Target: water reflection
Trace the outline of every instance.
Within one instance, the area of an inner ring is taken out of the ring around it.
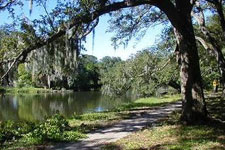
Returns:
[[[88,112],[93,112],[97,111],[98,112],[102,111],[109,110],[118,106],[122,103],[130,102],[132,99],[131,97],[127,97],[113,98],[101,95],[101,92],[76,92],[78,93],[62,94],[51,94],[31,95],[27,94],[21,95],[2,95],[0,98],[0,120],[21,120],[32,121],[43,120],[47,116],[51,116],[58,111],[66,117],[70,117],[74,114],[82,114]]]

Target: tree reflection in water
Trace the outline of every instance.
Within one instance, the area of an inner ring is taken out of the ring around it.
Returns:
[[[124,103],[131,101],[133,99],[130,97],[125,97],[115,98],[104,96],[99,92],[75,92],[77,93],[63,94],[57,93],[49,94],[45,94],[33,95],[29,94],[17,95],[1,95],[0,100],[0,120],[18,120],[35,121],[42,120],[46,117],[52,115],[58,111],[58,112],[66,117],[70,117],[74,114],[81,114],[89,112],[97,112],[109,110],[118,106]]]

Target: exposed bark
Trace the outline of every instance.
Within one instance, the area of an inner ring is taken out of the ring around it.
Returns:
[[[196,5],[199,11],[199,15],[192,13],[192,14],[197,21],[199,25],[200,29],[200,30],[204,36],[207,41],[209,41],[209,43],[208,43],[204,40],[199,37],[197,39],[203,46],[206,50],[211,50],[214,54],[215,57],[217,61],[221,76],[221,81],[223,89],[225,88],[225,59],[222,52],[221,48],[217,43],[216,39],[212,36],[210,32],[205,25],[205,21],[203,11],[199,4]],[[225,92],[225,90],[222,91]]]
[[[167,1],[164,5],[159,6],[167,15],[175,29],[175,34],[179,48],[179,53],[181,61],[181,68],[180,72],[181,80],[181,91],[183,98],[183,103],[182,114],[181,119],[186,122],[191,124],[192,123],[204,121],[207,117],[207,113],[204,95],[203,93],[201,73],[200,72],[199,59],[193,28],[190,15],[192,8],[191,2],[190,4],[188,0],[183,1],[177,0],[176,2],[176,6],[173,6],[173,4]]]

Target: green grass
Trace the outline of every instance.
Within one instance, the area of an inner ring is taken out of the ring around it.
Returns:
[[[28,87],[24,87],[22,88],[4,88],[6,92],[6,93],[11,94],[24,94],[22,93],[31,94],[46,93],[48,93],[52,91],[49,89],[40,88]]]
[[[192,126],[172,125],[161,125],[163,126],[156,127],[152,129],[145,129],[144,131],[140,131],[127,137],[122,139],[117,142],[109,144],[102,148],[103,149],[107,150],[120,149],[126,150],[143,149],[156,149],[185,150],[198,150],[215,149],[219,150],[220,149],[225,149],[225,137],[224,130],[221,130],[216,128],[205,126]]]
[[[125,113],[113,112],[102,112],[100,113],[89,113],[82,115],[77,115],[70,119],[68,119],[69,123],[70,126],[77,129],[78,130],[84,133],[88,133],[89,132],[97,129],[100,128],[106,127],[114,124],[123,118],[125,118]]]
[[[142,131],[137,132],[116,142],[105,145],[102,149],[107,150],[128,150],[145,149],[162,150],[160,149],[177,150],[215,150],[213,149],[220,150],[225,150],[225,125],[217,124],[199,125],[189,126],[180,124],[179,120],[180,116],[180,112],[174,112],[169,118],[165,120],[161,120],[161,124],[156,127],[151,128],[149,127]],[[225,101],[220,101],[220,97],[214,96],[212,97],[208,97],[206,101],[210,115],[214,118],[219,119],[225,121],[225,115],[224,117],[225,111],[224,107],[225,105]]]
[[[126,104],[121,105],[120,107],[108,112],[94,113],[89,113],[81,115],[75,115],[73,118],[69,119],[69,124],[73,127],[79,128],[84,132],[89,132],[96,129],[112,125],[116,123],[120,120],[122,119],[129,118],[130,114],[129,112],[130,110],[139,109],[147,109],[149,108],[163,105],[180,100],[180,95],[169,95],[159,98],[154,97],[146,98],[141,98],[133,102]]]
[[[116,109],[120,111],[126,110],[130,110],[137,109],[149,108],[152,107],[165,105],[169,103],[175,102],[181,99],[181,96],[178,94],[174,95],[166,95],[162,97],[159,98],[157,97],[141,98],[133,102],[126,104],[123,105],[119,108]]]

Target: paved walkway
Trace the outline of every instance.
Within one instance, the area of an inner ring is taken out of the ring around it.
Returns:
[[[144,110],[132,111],[132,118],[123,120],[116,124],[111,127],[103,129],[100,129],[88,134],[87,136],[88,138],[82,140],[82,141],[75,143],[64,143],[60,144],[50,147],[50,149],[59,150],[96,150],[100,149],[101,145],[112,142],[114,142],[124,137],[149,125],[153,125],[155,124],[161,119],[165,118],[171,113],[175,110],[177,110],[181,109],[181,103],[180,101],[175,103],[169,104],[165,106],[159,107],[152,109]]]

